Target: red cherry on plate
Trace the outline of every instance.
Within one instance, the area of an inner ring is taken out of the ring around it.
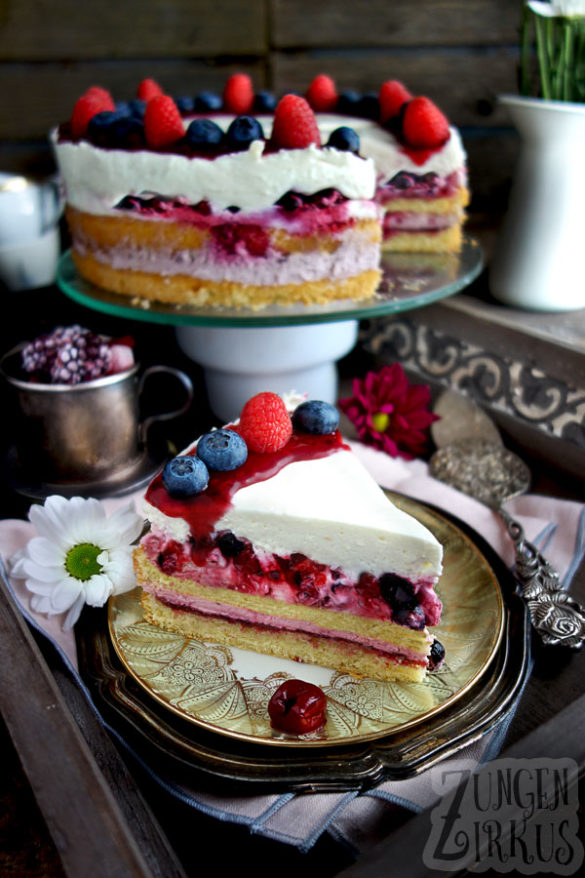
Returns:
[[[297,679],[292,679],[284,682],[273,694],[268,705],[268,710],[272,727],[279,730],[296,734],[302,734],[314,731],[324,725],[327,700],[323,691],[316,685]]]

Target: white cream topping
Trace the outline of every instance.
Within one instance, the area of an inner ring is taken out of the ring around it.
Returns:
[[[230,530],[237,536],[250,540],[254,546],[275,554],[288,555],[298,551],[319,562],[341,568],[354,578],[364,571],[376,576],[391,571],[410,579],[440,576],[443,548],[432,534],[419,522],[393,505],[352,452],[341,450],[327,457],[291,463],[270,479],[247,486],[234,495],[231,507],[216,525],[216,531]],[[185,520],[170,518],[147,503],[145,511],[150,521],[176,540],[184,541],[190,531]]]
[[[353,128],[360,137],[360,151],[363,156],[374,161],[378,180],[382,183],[389,181],[399,171],[421,175],[433,172],[444,178],[466,166],[466,155],[459,132],[456,128],[450,127],[450,139],[437,151],[432,153],[422,165],[415,163],[393,135],[374,120],[340,115],[332,113],[318,113],[316,117],[322,141],[326,143],[332,131],[342,126]],[[256,117],[261,124],[266,138],[271,136],[273,116],[260,115]],[[210,116],[225,131],[234,117],[226,114]]]
[[[253,141],[248,150],[219,156],[213,160],[147,151],[132,151],[98,148],[86,141],[59,143],[53,132],[53,142],[57,160],[64,182],[68,203],[80,210],[95,214],[110,213],[124,196],[156,194],[168,198],[183,197],[193,204],[205,199],[220,211],[234,204],[244,210],[258,210],[270,207],[288,191],[311,194],[325,188],[334,188],[350,199],[371,199],[375,193],[376,177],[374,164],[351,153],[328,148],[320,149],[313,145],[303,149],[290,149],[266,154],[264,141]]]

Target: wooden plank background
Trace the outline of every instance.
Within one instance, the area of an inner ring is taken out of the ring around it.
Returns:
[[[53,166],[46,135],[51,126],[69,116],[76,97],[92,83],[108,87],[116,99],[132,98],[139,80],[152,75],[171,95],[192,94],[203,89],[221,90],[228,74],[240,70],[250,73],[257,88],[272,88],[278,95],[287,90],[304,91],[315,74],[325,71],[334,77],[340,90],[376,91],[384,79],[401,78],[414,94],[426,94],[442,107],[452,122],[460,127],[468,153],[475,211],[499,211],[504,204],[518,150],[518,138],[496,98],[502,93],[515,92],[522,0],[370,0],[367,4],[349,0],[151,0],[118,0],[97,5],[76,0],[0,0],[0,169],[39,174],[51,172]]]

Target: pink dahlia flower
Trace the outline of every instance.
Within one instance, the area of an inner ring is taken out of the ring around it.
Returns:
[[[429,444],[429,427],[439,417],[427,410],[431,400],[429,386],[410,384],[399,363],[384,367],[377,372],[368,372],[364,379],[354,379],[352,388],[354,396],[339,400],[339,407],[356,427],[359,439],[366,444],[379,448],[393,457],[399,456],[408,459],[425,454]]]

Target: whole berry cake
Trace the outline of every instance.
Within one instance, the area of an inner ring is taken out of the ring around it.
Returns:
[[[266,392],[248,400],[237,422],[206,434],[168,464],[147,488],[144,508],[151,527],[134,553],[145,618],[155,625],[203,640],[320,665],[357,676],[385,680],[420,680],[435,663],[440,648],[427,629],[440,621],[441,602],[434,588],[441,572],[442,546],[424,526],[391,503],[339,435],[337,409],[319,400],[306,400],[288,407],[280,396]]]
[[[269,137],[256,117],[244,114],[235,116],[225,131],[211,118],[182,117],[179,107],[184,105],[157,90],[151,81],[138,92],[148,99],[120,109],[99,89],[90,89],[77,103],[71,119],[55,136],[56,158],[64,180],[74,259],[82,275],[104,289],[146,299],[183,304],[260,308],[268,304],[325,303],[333,299],[369,299],[378,287],[381,233],[375,195],[374,162],[359,155],[359,142],[351,148],[322,142],[313,111],[304,97],[286,94],[276,106]],[[244,86],[249,78],[233,77],[226,85],[226,107],[236,111],[248,104]]]
[[[222,95],[206,92],[172,99],[152,79],[140,82],[135,100],[116,104],[108,91],[94,86],[78,99],[70,120],[53,133],[55,153],[65,186],[74,259],[82,275],[101,287],[130,296],[180,304],[260,308],[267,304],[324,303],[337,299],[366,299],[374,296],[379,280],[380,239],[384,250],[451,253],[460,250],[468,194],[465,152],[458,132],[427,97],[414,97],[396,79],[383,83],[377,94],[338,93],[334,82],[325,74],[315,77],[304,97],[288,94],[278,101],[270,92],[254,91],[250,77],[237,73],[228,79]]]

